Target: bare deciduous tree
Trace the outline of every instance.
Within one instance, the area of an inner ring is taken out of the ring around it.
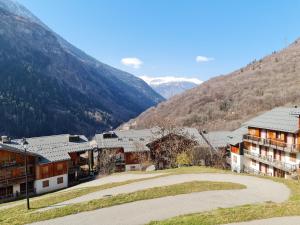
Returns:
[[[170,120],[164,119],[166,120],[160,120],[156,121],[155,125],[155,129],[153,129],[153,140],[150,145],[151,151],[151,158],[156,167],[160,169],[164,168],[177,167],[178,165],[176,160],[178,155],[185,152],[190,152],[192,148],[196,145],[196,143],[191,135],[184,129],[176,126]]]
[[[192,165],[207,166],[219,168],[226,169],[228,168],[227,157],[227,153],[225,149],[219,149],[216,151],[212,151],[211,147],[207,146],[208,147],[196,146],[192,151],[192,155],[191,153],[192,159]]]
[[[116,150],[110,149],[101,149],[99,152],[98,156],[98,160],[99,172],[105,174],[109,174],[115,172],[116,168]]]

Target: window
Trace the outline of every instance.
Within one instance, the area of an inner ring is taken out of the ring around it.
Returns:
[[[61,184],[65,181],[63,181],[63,177],[58,177],[57,180],[57,184]]]
[[[43,188],[49,187],[49,180],[44,180],[46,181],[43,181],[42,186],[43,184]]]

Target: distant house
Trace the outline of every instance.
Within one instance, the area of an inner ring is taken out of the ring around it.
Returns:
[[[300,110],[297,108],[290,108],[280,107],[264,113],[259,116],[252,119],[245,124],[246,132],[243,127],[241,132],[236,132],[240,134],[232,138],[231,143],[232,170],[241,171],[243,166],[244,172],[272,176],[290,178],[299,173],[300,153],[300,124],[299,120]],[[242,137],[240,135],[245,133]]]
[[[228,136],[231,133],[227,131],[213,132],[201,135],[196,128],[178,128],[173,130],[163,131],[158,128],[152,128],[152,129],[112,131],[101,134],[96,134],[92,141],[92,145],[96,146],[99,152],[97,162],[100,171],[105,159],[101,153],[108,150],[110,154],[109,157],[114,157],[114,162],[115,166],[114,171],[118,171],[141,170],[143,166],[141,162],[144,160],[154,162],[157,169],[162,169],[171,167],[170,162],[170,150],[175,148],[174,144],[179,152],[181,147],[183,152],[188,147],[197,147],[195,146],[213,148],[219,151],[226,151]],[[143,160],[140,159],[142,155]]]
[[[150,129],[145,129],[143,130],[134,130],[112,131],[101,134],[96,134],[92,141],[92,145],[96,145],[99,152],[99,156],[97,161],[98,165],[101,165],[101,160],[106,160],[100,157],[100,151],[108,150],[115,154],[115,161],[116,171],[120,171],[141,170],[141,164],[140,159],[142,156],[144,160],[148,160],[150,156],[150,150],[147,144],[152,141],[153,135]]]
[[[92,163],[92,159],[93,149],[87,139],[83,136],[65,134],[67,135],[60,135],[30,138],[26,139],[28,145],[26,146],[28,157],[28,183],[30,194],[39,194],[64,188],[77,182],[82,178],[89,175],[89,172],[93,166]],[[11,140],[6,137],[2,137],[0,144],[0,198],[12,198],[21,196],[25,194],[25,162],[24,147],[21,143],[21,140]]]

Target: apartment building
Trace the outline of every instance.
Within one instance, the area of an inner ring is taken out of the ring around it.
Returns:
[[[246,123],[247,133],[243,135],[242,142],[240,143],[236,142],[231,144],[236,144],[234,149],[234,145],[231,146],[231,160],[235,161],[236,156],[239,156],[243,162],[238,164],[243,166],[244,172],[271,176],[278,177],[291,178],[298,173],[300,160],[300,134],[299,130],[300,126],[299,119],[299,109],[295,108],[291,108],[279,107],[265,113],[252,119]],[[236,164],[232,163],[233,171]],[[238,144],[240,148],[236,148]]]

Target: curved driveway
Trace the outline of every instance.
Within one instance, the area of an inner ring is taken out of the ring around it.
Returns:
[[[144,200],[110,207],[54,219],[37,223],[38,224],[86,225],[138,225],[147,223],[153,220],[161,220],[180,215],[199,212],[216,209],[220,207],[232,207],[246,204],[259,203],[267,201],[282,202],[288,199],[290,191],[285,185],[265,179],[249,176],[226,174],[220,174],[205,173],[201,174],[191,174],[173,175],[166,177],[155,178],[150,180],[142,181],[93,193],[95,195],[93,199],[101,197],[107,194],[113,195],[132,192],[148,188],[185,182],[192,181],[214,181],[240,183],[246,185],[247,189],[235,190],[230,190],[210,191],[172,196],[148,200]],[[79,202],[84,200],[90,200],[92,194],[89,194],[73,200]]]

